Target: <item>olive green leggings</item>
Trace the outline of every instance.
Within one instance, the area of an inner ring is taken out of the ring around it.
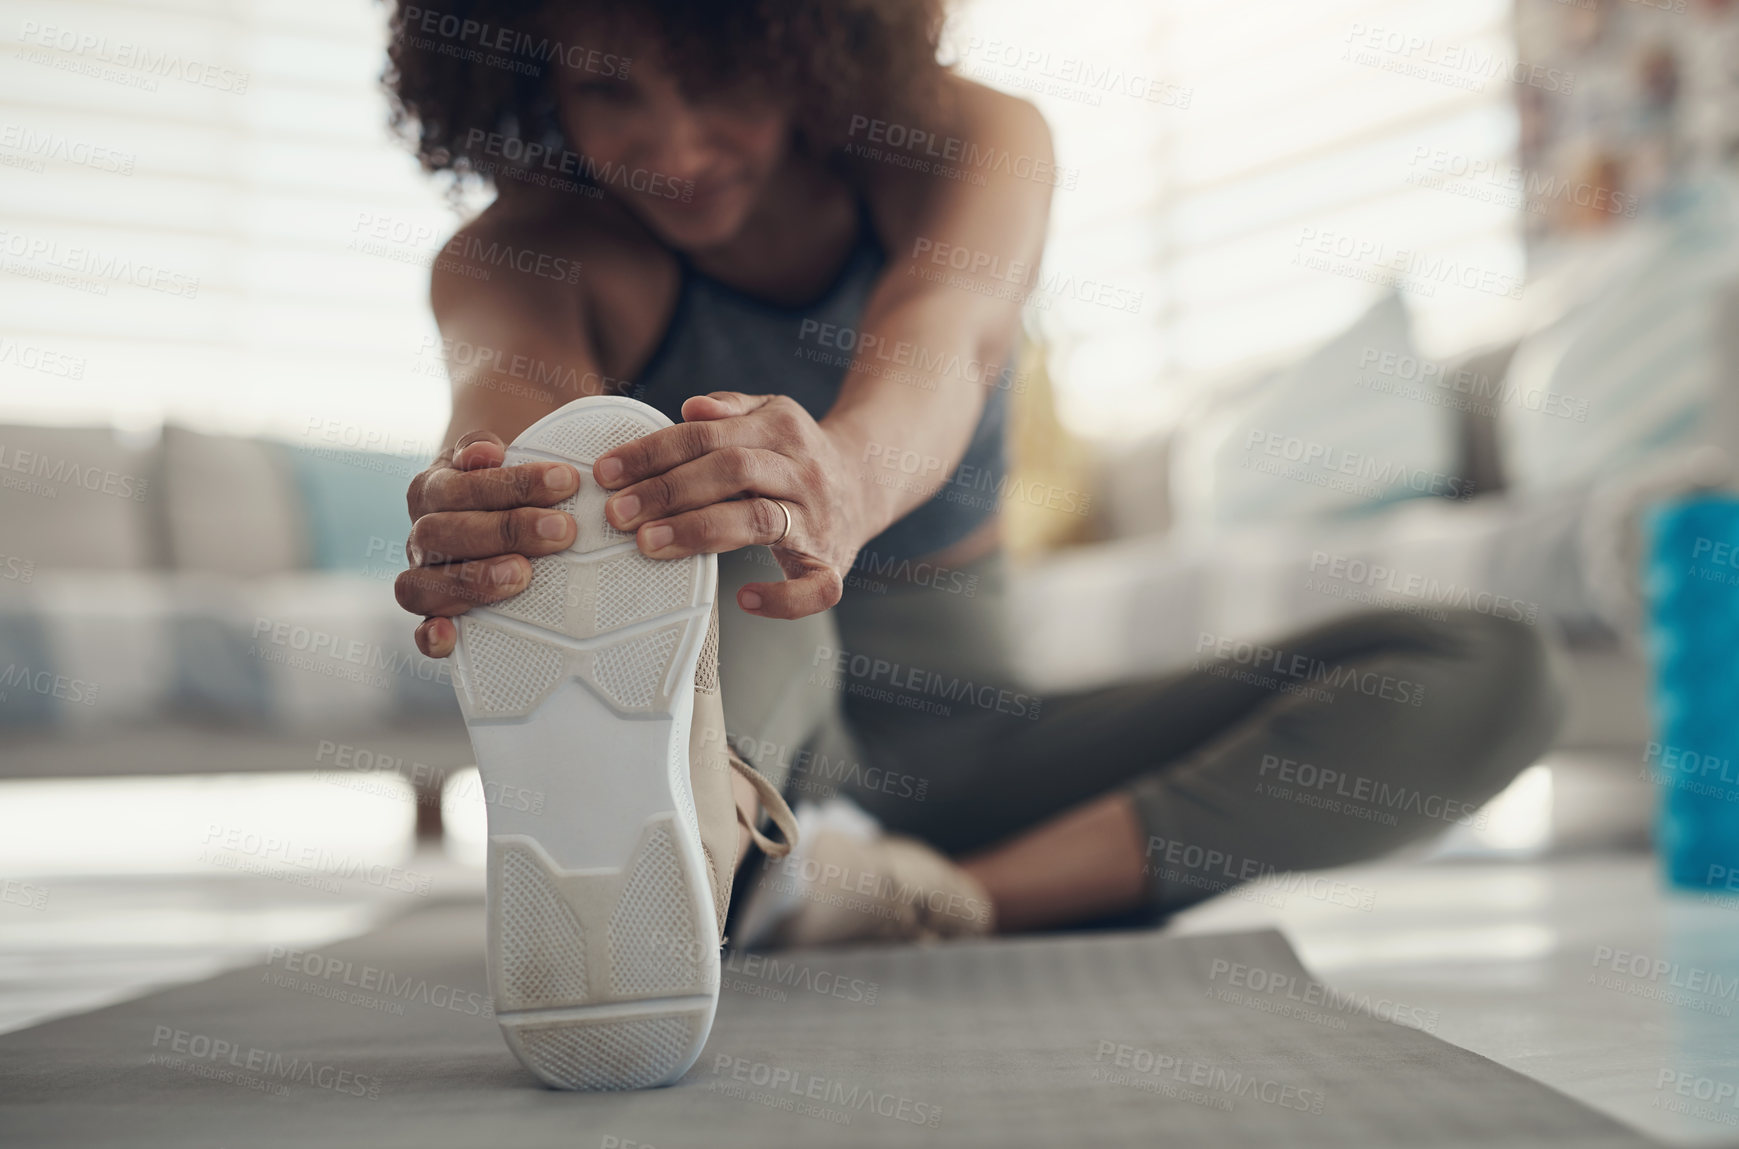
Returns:
[[[756,619],[734,608],[735,589],[778,575],[769,552],[756,547],[720,559],[721,673],[727,723],[736,747],[796,800],[845,795],[890,827],[957,857],[1002,842],[1066,810],[1112,792],[1128,793],[1144,827],[1153,911],[1168,912],[1253,880],[1286,889],[1285,874],[1366,859],[1480,816],[1478,808],[1549,747],[1562,710],[1547,644],[1529,625],[1480,613],[1366,611],[1257,646],[1200,635],[1197,660],[1182,670],[1097,689],[1041,696],[1021,684],[1008,655],[1004,565],[999,555],[950,572],[915,566],[916,583],[854,578],[836,609],[796,623]],[[1323,886],[1324,896],[1356,903],[1362,893]]]

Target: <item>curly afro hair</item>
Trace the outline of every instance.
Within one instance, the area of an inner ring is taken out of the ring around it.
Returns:
[[[460,177],[491,172],[477,141],[491,134],[544,142],[561,139],[550,82],[562,66],[591,70],[605,76],[628,74],[633,60],[609,47],[628,38],[657,44],[660,59],[690,92],[701,95],[747,79],[785,97],[793,112],[798,147],[823,158],[842,145],[853,114],[906,123],[925,123],[940,97],[938,51],[944,0],[416,0],[391,0],[390,43],[383,82],[390,96],[392,129],[412,146],[425,170]],[[574,16],[583,16],[601,42],[584,45],[562,39]]]

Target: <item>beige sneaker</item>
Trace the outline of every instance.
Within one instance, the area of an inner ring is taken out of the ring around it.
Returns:
[[[695,703],[689,757],[702,846],[709,871],[718,937],[722,940],[729,911],[741,825],[767,857],[776,859],[787,856],[799,838],[795,817],[778,790],[734,751],[727,738],[717,671],[718,625],[715,607],[695,677]],[[769,839],[736,805],[731,780],[733,773],[743,776],[756,791],[760,806],[780,833],[780,840]]]
[[[624,397],[589,397],[572,402],[527,429],[505,453],[508,465],[538,460],[572,462],[582,472],[581,490],[560,506],[577,520],[577,541],[565,552],[532,560],[533,577],[522,594],[460,617],[454,678],[486,793],[542,793],[543,804],[488,802],[488,968],[496,1014],[509,1047],[545,1084],[568,1089],[638,1088],[675,1081],[695,1061],[711,1027],[719,989],[719,948],[736,854],[738,815],[729,781],[733,770],[754,781],[764,807],[791,842],[796,825],[771,785],[726,751],[721,763],[714,748],[725,747],[716,672],[715,557],[651,560],[603,519],[604,491],[589,480],[591,463],[607,450],[671,424],[655,409]],[[789,847],[762,838],[771,854]]]
[[[824,807],[805,805],[800,813],[801,847],[784,858],[768,858],[745,907],[743,930],[745,944],[756,947],[834,946],[866,942],[910,942],[981,936],[994,931],[994,909],[986,889],[966,871],[922,841],[884,832],[858,808],[835,798]]]

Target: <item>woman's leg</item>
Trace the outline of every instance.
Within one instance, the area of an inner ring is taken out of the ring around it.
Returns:
[[[1092,800],[1015,836],[1010,842],[965,859],[961,865],[989,894],[999,931],[1011,933],[1116,917],[1141,907],[1148,902],[1149,880],[1145,874],[1144,833],[1138,811],[1128,793],[1117,792]]]
[[[735,749],[777,787],[790,790],[793,764],[816,760],[840,760],[860,757],[842,715],[840,694],[816,681],[812,666],[817,652],[839,644],[831,613],[792,621],[758,618],[736,608],[735,592],[747,583],[766,580],[779,570],[766,548],[756,547],[719,555],[719,672],[726,726]],[[753,820],[760,807],[752,785],[733,772],[732,785],[738,807]],[[739,827],[738,865],[747,853],[749,835],[746,827]]]
[[[1031,719],[1009,711],[1000,689],[936,714],[919,708],[924,692],[972,696],[953,685],[961,668],[951,653],[974,645],[986,603],[944,602],[932,596],[912,603],[860,603],[840,616],[842,643],[860,645],[870,661],[901,665],[905,696],[853,691],[846,706],[874,767],[916,775],[925,793],[921,803],[859,784],[851,795],[890,827],[924,838],[956,856],[990,890],[1005,928],[1054,926],[1142,907],[1173,910],[1255,877],[1369,858],[1465,819],[1547,748],[1560,711],[1544,642],[1526,625],[1466,611],[1428,618],[1395,612],[1359,613],[1257,650],[1240,647],[1178,675],[1045,700]],[[973,686],[1013,687],[980,664]]]

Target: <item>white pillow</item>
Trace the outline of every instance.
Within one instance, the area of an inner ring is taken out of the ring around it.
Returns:
[[[1519,345],[1506,379],[1498,426],[1509,486],[1520,495],[1533,496],[1587,485],[1591,481],[1624,473],[1709,440],[1720,367],[1718,302],[1724,289],[1739,278],[1739,212],[1723,184],[1701,186],[1691,203],[1673,220],[1646,224],[1648,241],[1581,305]]]
[[[1432,402],[1448,391],[1432,382],[1439,367],[1422,358],[1413,344],[1407,312],[1398,296],[1390,292],[1343,333],[1295,365],[1224,401],[1181,434],[1173,474],[1179,529],[1196,531],[1257,523],[1340,516],[1423,496],[1467,497],[1472,486],[1456,474],[1458,447],[1453,409]]]

